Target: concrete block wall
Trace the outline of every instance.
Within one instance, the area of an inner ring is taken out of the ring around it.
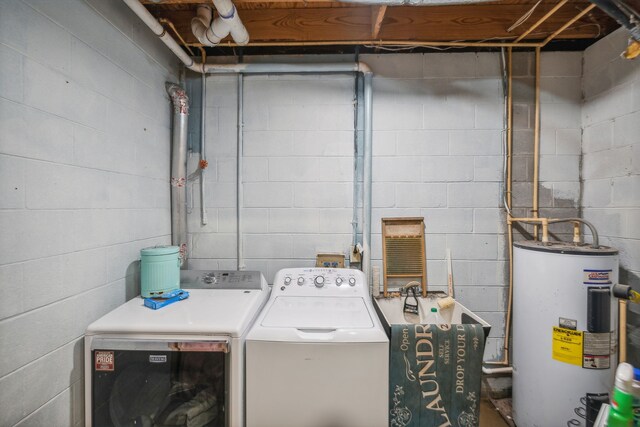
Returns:
[[[582,205],[584,218],[593,222],[598,228],[602,243],[617,248],[620,254],[620,282],[634,286],[635,290],[640,290],[640,63],[623,59],[619,54],[627,47],[628,33],[624,30],[618,30],[587,49],[584,54],[584,74],[583,85],[584,101],[582,113],[583,135],[583,167],[582,171],[583,189]],[[629,352],[631,364],[640,365],[640,312],[635,305],[629,304],[630,348]]]
[[[242,215],[243,223],[244,268],[261,270],[270,281],[280,268],[314,265],[317,252],[346,253],[352,239],[353,191],[354,77],[347,75],[329,76],[245,76],[244,81],[244,146],[242,175],[244,191]],[[236,76],[209,76],[207,80],[206,139],[210,167],[206,175],[206,204],[209,222],[205,227],[200,222],[198,183],[194,185],[194,210],[189,216],[191,268],[210,268],[233,269],[237,268],[236,220],[237,90],[238,80]],[[194,154],[190,163],[194,165],[197,158]]]
[[[361,55],[374,71],[373,148],[373,191],[372,252],[373,265],[381,265],[381,217],[425,216],[429,289],[444,290],[447,282],[446,249],[452,249],[454,277],[458,300],[493,324],[485,359],[498,358],[502,353],[506,299],[507,256],[502,207],[502,122],[503,100],[499,53],[433,53],[410,55]],[[244,228],[245,268],[262,270],[270,282],[279,268],[313,265],[316,252],[346,252],[352,240],[354,146],[353,76],[253,76],[244,78]],[[193,187],[194,207],[189,223],[192,268],[236,268],[236,126],[237,76],[208,76],[207,81],[207,151],[211,165],[206,180],[209,225],[200,225],[197,185]],[[579,189],[580,82],[581,54],[543,55],[543,103],[554,113],[543,117],[544,146],[541,178],[544,188],[541,206],[559,216],[577,209]],[[514,58],[522,89],[517,102],[518,119],[516,143],[520,151],[515,163],[516,186],[513,194],[522,211],[531,206],[531,189],[523,184],[531,179],[533,128],[533,63],[529,54]],[[191,168],[195,167],[197,156],[192,156]]]
[[[581,96],[582,52],[542,52],[540,60],[540,154],[538,200],[540,217],[566,218],[578,216],[580,195]],[[535,55],[531,53],[514,53],[514,72],[513,95],[514,99],[513,168],[513,214],[518,217],[532,217],[532,204],[534,167],[535,89]],[[571,240],[571,224],[558,224],[550,227],[551,240]],[[514,240],[530,239],[534,228],[520,224],[514,228]]]
[[[170,109],[163,82],[176,79],[177,65],[171,54],[121,2],[96,0],[13,0],[0,2],[0,235],[0,416],[1,426],[67,426],[83,424],[83,335],[86,325],[138,293],[137,262],[140,248],[170,242],[169,173]]]
[[[428,284],[430,290],[447,290],[446,248],[451,248],[456,299],[494,325],[487,346],[484,359],[498,358],[502,345],[506,289],[504,285],[505,259],[503,236],[504,216],[501,209],[502,153],[502,120],[503,102],[499,54],[451,53],[431,53],[422,55],[370,55],[363,58],[374,70],[374,91],[372,265],[382,265],[381,217],[425,217]]]

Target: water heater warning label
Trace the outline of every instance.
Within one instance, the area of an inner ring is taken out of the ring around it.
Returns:
[[[584,332],[584,345],[583,368],[590,369],[606,369],[610,368],[611,337],[611,333],[594,333]]]
[[[579,366],[583,366],[583,332],[574,330],[557,327],[553,327],[552,340],[552,358],[558,361]]]

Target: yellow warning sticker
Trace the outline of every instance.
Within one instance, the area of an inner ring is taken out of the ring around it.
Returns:
[[[553,341],[552,348],[552,359],[565,363],[582,366],[583,362],[583,332],[574,330],[556,327],[553,327],[553,333],[552,337]]]

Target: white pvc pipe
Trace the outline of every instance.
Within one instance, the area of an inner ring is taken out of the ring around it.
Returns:
[[[483,366],[482,369],[483,374],[492,375],[490,374],[495,374],[512,373],[514,369],[510,366],[506,367],[492,368],[487,368]]]
[[[202,64],[197,64],[164,29],[163,27],[147,9],[137,0],[123,0],[137,16],[141,18],[146,25],[152,30],[183,63],[188,68],[194,71],[203,72],[198,70],[198,65],[202,70]]]
[[[197,13],[196,17],[192,18],[191,22],[191,26],[192,32],[199,42],[205,45],[212,46],[214,45],[208,41],[206,37],[206,34],[212,19],[212,9],[208,6],[202,5],[197,8]]]
[[[212,0],[218,12],[218,16],[210,26],[207,37],[216,44],[230,34],[233,40],[239,45],[246,45],[249,41],[249,35],[237,12],[236,8],[230,0]]]
[[[191,24],[191,28],[194,35],[204,46],[216,46],[223,39],[230,34],[235,43],[239,45],[246,45],[249,41],[249,35],[237,12],[236,8],[230,0],[213,0],[213,4],[218,12],[218,16],[212,21],[212,12],[210,7],[206,6],[199,6],[197,10],[197,16],[192,19]]]

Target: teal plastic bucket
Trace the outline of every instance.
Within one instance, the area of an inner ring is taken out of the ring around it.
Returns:
[[[163,293],[172,291],[180,288],[180,269],[179,246],[156,246],[147,248],[141,249],[141,296],[147,298],[161,296]]]

